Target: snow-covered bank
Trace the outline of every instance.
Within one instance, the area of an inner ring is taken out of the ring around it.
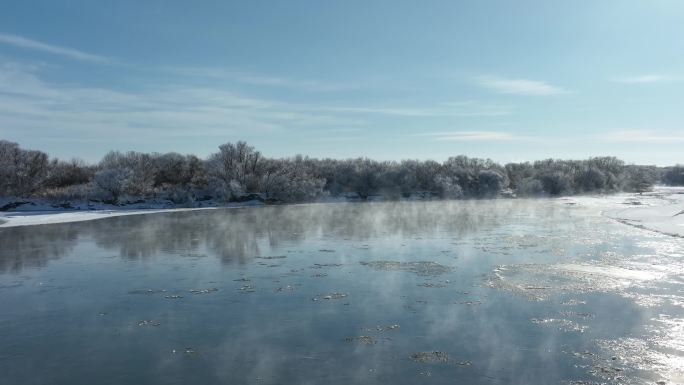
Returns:
[[[641,206],[609,211],[604,212],[606,216],[624,223],[630,225],[647,229],[674,236],[684,237],[684,190],[664,192],[661,190],[662,195],[660,197],[662,205]]]
[[[208,207],[206,208],[190,208],[168,209],[149,209],[137,210],[133,209],[111,210],[75,211],[62,211],[42,212],[38,211],[16,212],[6,213],[0,217],[0,228],[22,226],[49,224],[75,222],[86,221],[111,217],[166,212],[200,210],[215,209],[218,207]]]
[[[156,213],[246,207],[282,203],[260,199],[254,199],[227,203],[215,200],[209,200],[197,201],[190,205],[177,205],[168,200],[160,199],[136,199],[132,196],[129,201],[117,205],[91,201],[72,201],[60,203],[43,199],[0,198],[0,228],[9,227],[76,222],[119,216],[150,214]],[[363,200],[356,194],[351,193],[335,197],[328,196],[317,200],[316,203],[343,203],[365,201],[375,202],[384,201],[382,196],[370,196]],[[420,194],[411,196],[410,200],[421,200],[430,199]],[[253,197],[249,195],[242,198],[249,199]]]
[[[232,208],[262,205],[257,201],[246,201],[248,202],[225,204],[221,205],[213,203],[204,207],[174,207],[167,204],[135,204],[123,206],[105,205],[101,204],[94,207],[90,205],[86,209],[77,205],[70,208],[56,208],[43,202],[33,202],[19,210],[0,213],[0,228],[11,227],[62,223],[77,222],[120,216],[137,215],[167,212],[175,212],[218,209],[223,208]]]
[[[569,202],[601,210],[602,214],[607,217],[625,224],[673,236],[684,237],[684,187],[656,187],[653,191],[641,194],[626,193],[604,196],[591,196],[566,198]]]

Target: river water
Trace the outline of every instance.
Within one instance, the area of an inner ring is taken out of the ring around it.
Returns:
[[[684,240],[616,223],[597,212],[560,199],[439,202],[320,204],[181,212],[118,217],[86,222],[0,229],[0,384],[354,384],[684,384]]]

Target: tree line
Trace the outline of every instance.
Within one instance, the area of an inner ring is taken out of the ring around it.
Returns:
[[[43,151],[23,149],[16,143],[0,139],[0,197],[29,198],[42,198],[59,201],[83,200],[117,204],[154,198],[189,205],[208,200],[231,202],[253,199],[271,202],[310,202],[326,196],[365,199],[380,196],[386,199],[425,198],[459,199],[464,198],[490,198],[500,196],[557,196],[588,193],[608,193],[620,191],[647,191],[658,182],[674,185],[684,185],[684,166],[662,167],[629,165],[614,157],[597,157],[584,160],[545,160],[501,165],[490,160],[458,156],[452,157],[443,162],[428,160],[377,161],[365,158],[347,159],[315,159],[299,155],[280,159],[266,157],[245,142],[227,143],[219,146],[218,151],[205,159],[176,153],[109,152],[97,164],[89,164],[77,159],[67,161],[51,158]]]

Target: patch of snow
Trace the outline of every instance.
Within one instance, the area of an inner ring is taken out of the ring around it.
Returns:
[[[656,186],[653,191],[641,194],[635,193],[622,193],[611,195],[592,195],[558,199],[568,203],[600,211],[605,216],[625,224],[673,236],[684,237],[684,214],[680,214],[684,209],[684,187]]]
[[[77,222],[113,217],[159,213],[217,209],[222,208],[231,208],[262,205],[257,201],[248,201],[239,203],[221,204],[214,202],[203,202],[203,207],[175,207],[168,202],[153,202],[139,203],[121,206],[88,203],[72,203],[69,208],[61,208],[44,201],[33,201],[20,207],[17,211],[0,212],[0,228],[49,224]]]
[[[609,210],[605,211],[603,215],[629,225],[646,229],[673,236],[684,237],[684,215],[679,215],[684,209],[684,188],[671,188],[660,188],[655,190],[650,197],[643,198],[645,202],[650,204],[635,205],[628,208]],[[635,199],[642,198],[635,195]]]
[[[166,212],[198,210],[215,209],[215,207],[209,208],[191,208],[169,209],[156,209],[138,210],[132,209],[110,210],[78,211],[61,212],[55,211],[47,212],[35,211],[15,212],[5,213],[1,219],[5,221],[0,224],[0,228],[9,227],[37,225],[76,222],[85,221],[120,216],[136,215]]]

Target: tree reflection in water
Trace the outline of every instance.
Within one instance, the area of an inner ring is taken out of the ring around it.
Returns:
[[[479,201],[319,204],[191,211],[116,217],[84,222],[0,229],[0,272],[20,272],[23,268],[42,267],[50,260],[68,255],[79,240],[94,240],[99,248],[116,251],[121,257],[132,260],[142,260],[165,253],[182,254],[207,253],[218,258],[227,265],[248,263],[252,258],[260,256],[263,242],[273,248],[285,242],[292,244],[314,238],[342,238],[362,242],[379,237],[407,238],[433,236],[437,234],[457,238],[499,226],[502,219],[518,216],[536,216],[543,210],[543,217],[548,219],[559,215],[564,208],[548,204],[522,204],[518,201]]]

